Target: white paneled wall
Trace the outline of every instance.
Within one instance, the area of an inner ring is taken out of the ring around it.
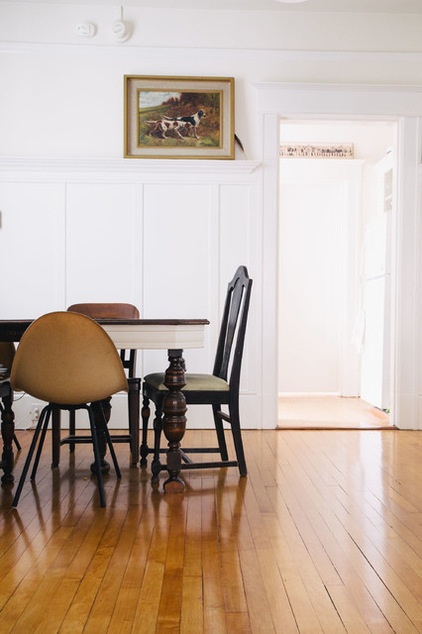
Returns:
[[[142,242],[140,215],[139,187],[133,184],[111,183],[68,183],[66,190],[66,305],[82,302],[126,302],[139,305],[141,298],[142,263],[140,246]]]
[[[144,188],[144,260],[145,272],[143,294],[146,317],[164,317],[170,314],[176,318],[201,318],[209,309],[209,282],[210,272],[216,265],[215,234],[212,228],[217,214],[213,204],[212,189],[208,184],[176,183],[171,185],[147,184]]]
[[[45,312],[63,307],[65,299],[65,287],[64,283],[65,267],[65,183],[36,183],[30,182],[0,182],[0,210],[1,214],[0,249],[1,292],[0,317],[14,319],[25,317],[34,318]]]
[[[33,161],[21,160],[0,181],[0,209],[2,213],[2,227],[0,231],[0,268],[14,273],[2,279],[3,300],[0,306],[0,318],[35,318],[46,312],[66,309],[71,303],[93,301],[135,303],[144,318],[207,318],[211,324],[207,327],[205,348],[184,353],[189,370],[211,371],[227,284],[239,264],[246,264],[251,276],[256,278],[259,259],[259,215],[257,207],[260,177],[255,163],[211,162],[211,176],[203,177],[202,168],[197,162],[178,162],[108,161],[62,162],[60,168],[48,164],[34,174]],[[244,427],[260,427],[260,400],[256,378],[257,356],[256,344],[257,303],[252,300],[250,325],[246,346],[242,404]],[[138,371],[140,376],[150,371],[164,370],[167,364],[166,351],[149,351],[139,354]],[[126,397],[113,397],[112,425],[119,426],[125,422]],[[188,415],[190,426],[212,427],[211,418],[198,408],[192,408]],[[16,403],[17,425],[28,415],[32,400],[26,397]]]

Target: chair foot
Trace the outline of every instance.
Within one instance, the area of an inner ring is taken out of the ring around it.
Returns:
[[[104,459],[100,459],[100,467],[101,473],[108,473],[110,470],[110,464]],[[92,474],[96,475],[97,471],[97,467],[95,462],[94,462],[90,465],[90,469],[92,473]]]
[[[185,485],[183,481],[179,478],[175,477],[169,477],[164,483],[163,487],[165,492],[170,493],[181,493],[185,490]]]
[[[158,478],[160,473],[163,468],[161,462],[158,460],[154,459],[151,466],[152,476],[152,481],[158,481]]]

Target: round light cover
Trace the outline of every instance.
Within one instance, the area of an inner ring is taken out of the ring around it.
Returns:
[[[118,20],[112,23],[112,34],[114,39],[119,42],[123,42],[127,40],[131,36],[129,24],[122,20]]]

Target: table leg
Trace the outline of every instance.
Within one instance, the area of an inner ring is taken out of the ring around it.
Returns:
[[[12,408],[13,398],[13,394],[10,389],[10,393],[2,397],[2,401],[3,405],[1,413],[1,432],[3,443],[3,449],[1,463],[1,468],[3,469],[4,473],[1,479],[2,484],[10,484],[14,482],[13,470],[14,464],[13,444],[14,432],[14,413]]]
[[[139,461],[140,455],[139,433],[140,413],[140,389],[141,381],[139,378],[131,377],[128,380],[128,409],[129,427],[131,456],[131,465],[135,467]]]
[[[164,483],[164,490],[170,492],[182,492],[184,489],[184,484],[179,476],[181,469],[181,460],[180,442],[184,435],[186,427],[186,400],[182,390],[185,384],[185,379],[184,362],[182,356],[183,350],[168,350],[168,359],[170,364],[165,374],[164,384],[169,390],[164,399],[163,406],[163,431],[168,441],[167,466],[169,477]]]

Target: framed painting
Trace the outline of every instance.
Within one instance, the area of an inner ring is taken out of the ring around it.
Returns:
[[[138,76],[125,75],[124,80],[124,104],[125,110],[124,133],[124,158],[167,158],[190,159],[234,159],[234,78]]]

